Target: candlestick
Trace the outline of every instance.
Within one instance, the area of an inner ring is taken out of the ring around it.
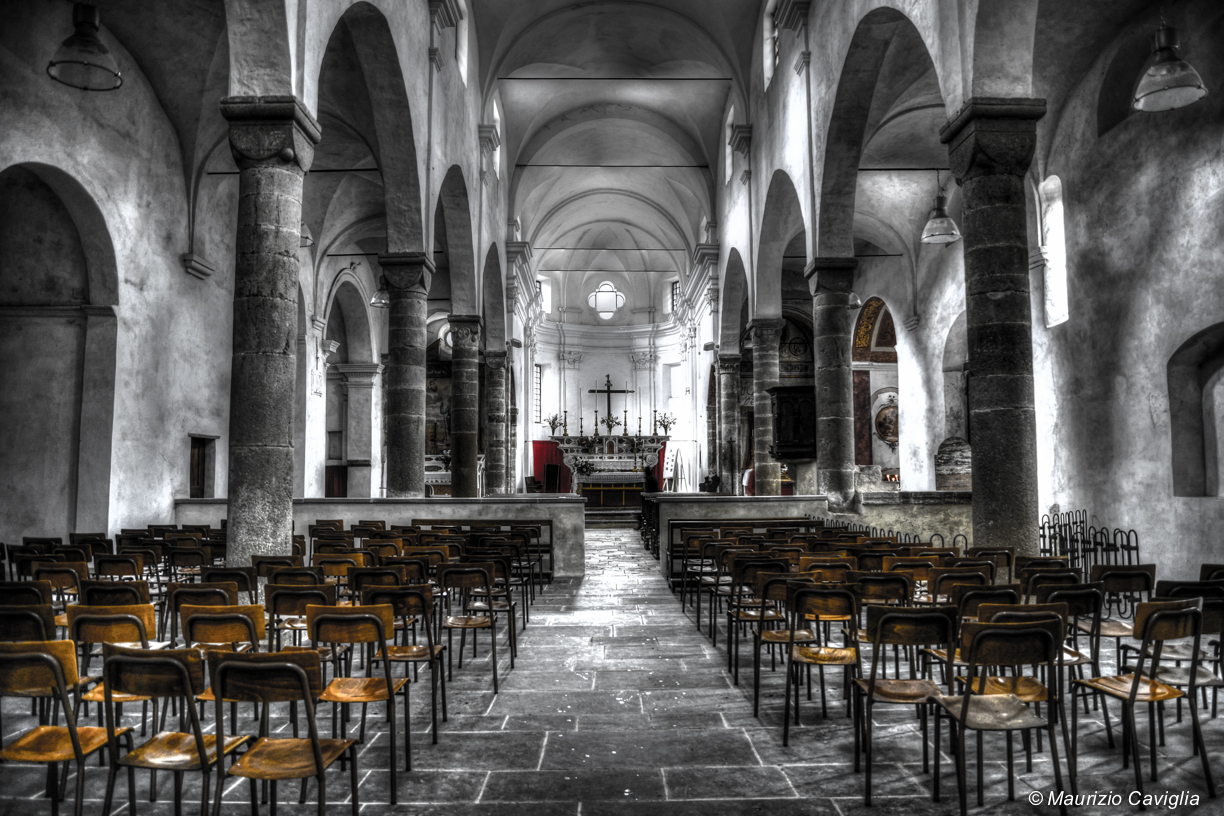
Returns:
[[[652,435],[657,435],[657,409],[654,409],[652,413],[653,413],[652,426]]]
[[[638,423],[637,436],[640,437],[641,435],[641,419],[640,414],[638,418]]]
[[[627,408],[623,413],[624,414],[623,423],[623,436],[628,436]]]
[[[568,411],[566,410],[563,412],[564,416],[563,432],[565,436],[568,436]]]
[[[580,415],[580,430],[579,435],[581,438],[584,434],[583,425],[583,419]]]
[[[594,428],[593,435],[597,437],[600,435],[598,428],[599,428],[598,411],[596,408],[594,412],[595,416],[595,423]]]

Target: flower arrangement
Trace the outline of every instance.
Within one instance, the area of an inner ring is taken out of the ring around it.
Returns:
[[[542,421],[550,427],[550,433],[555,435],[556,430],[558,426],[562,425],[563,421],[562,417],[558,414],[553,414]]]
[[[678,421],[677,417],[670,413],[665,413],[657,417],[657,424],[663,428],[664,435],[668,435],[671,429]]]
[[[605,426],[610,434],[615,427],[621,426],[622,422],[621,420],[612,415],[609,415],[600,420],[600,424]]]
[[[586,459],[580,459],[575,461],[572,467],[572,470],[579,475],[586,476],[591,475],[595,470],[594,466],[590,460]]]

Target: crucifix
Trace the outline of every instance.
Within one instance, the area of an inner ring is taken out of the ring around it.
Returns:
[[[636,391],[623,389],[619,390],[613,390],[610,375],[606,375],[606,383],[604,389],[589,389],[587,393],[603,393],[607,395],[607,416],[612,416],[611,399],[611,394],[632,394]]]

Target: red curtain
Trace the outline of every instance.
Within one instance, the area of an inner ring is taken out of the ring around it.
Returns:
[[[659,451],[659,457],[658,462],[654,469],[654,476],[658,491],[663,491],[664,468],[664,464],[666,453],[666,442]]]
[[[559,482],[558,488],[562,493],[572,490],[570,469],[563,464],[563,458],[557,442],[550,440],[533,440],[534,478],[542,487],[545,483],[545,466],[551,464],[560,465]]]

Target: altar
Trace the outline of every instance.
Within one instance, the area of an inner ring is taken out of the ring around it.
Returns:
[[[587,498],[587,510],[609,510],[622,509],[639,510],[642,506],[642,494],[647,487],[648,471],[658,464],[660,453],[669,437],[662,435],[622,435],[553,436],[562,454],[563,462],[572,472],[574,493]]]
[[[587,475],[574,474],[575,493],[587,499],[587,510],[612,509],[641,509],[646,474],[642,472],[635,473],[631,472],[625,473],[606,472]]]

